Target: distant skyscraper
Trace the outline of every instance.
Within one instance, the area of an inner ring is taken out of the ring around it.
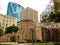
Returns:
[[[21,14],[20,19],[23,20],[28,20],[26,19],[33,21],[36,25],[38,22],[38,11],[37,11],[33,9],[28,7],[22,11]]]
[[[20,19],[20,13],[24,8],[24,7],[16,3],[10,2],[9,1],[7,11],[7,15],[17,18],[17,21],[21,20]]]

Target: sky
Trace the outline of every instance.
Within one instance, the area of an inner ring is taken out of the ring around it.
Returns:
[[[24,8],[29,7],[34,9],[38,11],[38,19],[40,19],[40,14],[41,14],[44,9],[45,11],[46,6],[49,4],[50,0],[0,0],[0,14],[5,14],[6,15],[7,10],[7,6],[9,2],[14,2],[19,4],[23,6]]]

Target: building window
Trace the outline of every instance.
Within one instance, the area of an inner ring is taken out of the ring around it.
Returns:
[[[10,39],[11,42],[16,42],[16,40],[15,36],[12,36]]]
[[[4,26],[4,23],[1,24]]]
[[[52,28],[54,28],[54,25],[51,25]]]
[[[1,28],[4,29],[4,27]]]
[[[23,28],[19,29],[22,30],[22,29]]]
[[[57,23],[56,26],[57,27],[58,27]]]
[[[19,36],[16,37],[19,39]]]
[[[7,24],[6,25],[7,27]]]

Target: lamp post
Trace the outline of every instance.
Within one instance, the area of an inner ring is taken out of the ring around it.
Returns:
[[[35,30],[31,29],[32,33],[32,45],[34,45],[34,31]]]

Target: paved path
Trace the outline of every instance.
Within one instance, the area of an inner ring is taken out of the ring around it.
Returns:
[[[33,45],[30,43],[19,43],[21,44],[16,43],[13,45]]]
[[[8,44],[19,45],[33,45],[30,43],[23,43],[11,42],[0,42],[0,44]]]

